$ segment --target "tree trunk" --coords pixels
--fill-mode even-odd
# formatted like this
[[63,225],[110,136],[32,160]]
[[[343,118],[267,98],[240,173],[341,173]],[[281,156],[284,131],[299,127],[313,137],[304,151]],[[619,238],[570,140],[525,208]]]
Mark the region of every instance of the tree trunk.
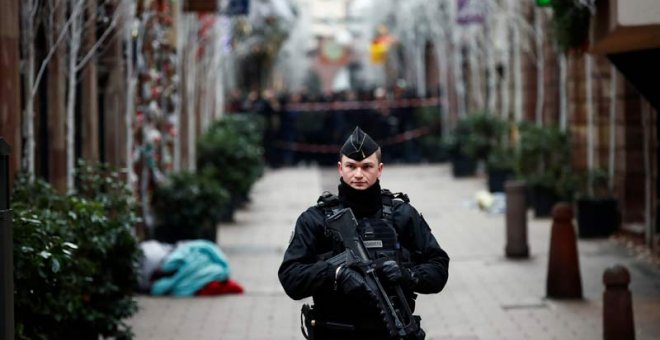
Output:
[[469,82],[470,88],[468,93],[470,93],[472,97],[469,103],[473,105],[468,105],[468,112],[474,112],[484,110],[484,98],[482,89],[481,70],[481,64],[479,61],[478,38],[478,34],[474,33],[469,39],[468,46],[468,64],[470,81]]
[[34,107],[34,98],[32,95],[34,87],[35,67],[35,56],[34,33],[35,28],[34,13],[36,3],[32,0],[24,2],[21,8],[21,13],[22,25],[21,29],[22,49],[24,54],[25,66],[25,73],[23,82],[23,86],[25,99],[25,108],[23,116],[23,125],[22,130],[25,146],[23,153],[22,169],[32,177],[35,172],[35,135],[34,120],[35,116]]
[[457,101],[458,115],[458,119],[466,117],[466,99],[465,78],[463,64],[463,50],[460,42],[458,36],[459,33],[453,31],[454,49],[454,58],[453,56],[455,75],[455,82]]
[[[489,6],[489,14],[486,19],[484,30],[485,39],[484,40],[484,44],[487,73],[488,76],[487,81],[487,95],[488,93],[486,108],[492,114],[496,114],[496,97],[497,79],[496,64],[494,50],[494,43],[495,39],[493,25],[494,21],[493,17],[496,13],[491,3]],[[500,116],[504,113],[500,112]]]
[[[81,115],[81,122],[82,158],[91,161],[99,161],[98,106],[97,66],[95,58],[84,65],[82,72]],[[97,2],[96,0],[87,0],[85,3],[85,22],[88,23],[83,31],[83,51],[90,51],[96,43],[96,28],[95,30]]]
[[[117,26],[118,30],[123,33],[124,42],[126,46],[127,59],[126,66],[126,82],[127,86],[126,101],[126,108],[124,111],[124,123],[127,131],[126,136],[125,152],[127,176],[126,180],[129,187],[132,191],[135,189],[131,181],[134,173],[133,166],[133,159],[132,155],[134,146],[133,123],[133,118],[135,114],[135,109],[137,76],[133,66],[133,60],[136,52],[134,47],[132,35],[133,28],[131,24],[125,25]],[[124,18],[130,22],[135,18],[135,6],[132,1],[121,1],[120,10],[125,14]]]
[[448,136],[450,130],[449,107],[448,103],[449,99],[448,93],[449,83],[449,72],[448,63],[445,56],[447,56],[449,51],[446,39],[446,35],[444,35],[444,40],[438,43],[438,47],[436,49],[436,53],[438,68],[440,75],[439,80],[441,91],[439,96],[441,109],[442,136]]
[[196,63],[196,54],[195,52],[198,48],[197,39],[193,38],[197,35],[190,32],[197,32],[197,26],[194,19],[188,16],[186,22],[186,27],[189,38],[192,37],[189,42],[189,49],[187,55],[186,80],[187,84],[186,88],[187,94],[187,117],[183,117],[188,120],[187,143],[186,141],[187,151],[186,149],[188,163],[186,168],[190,171],[195,171],[195,162],[196,156],[195,150],[196,130],[197,122],[195,108],[197,107],[198,97],[196,91],[196,74],[197,70]]
[[[449,31],[449,35],[452,43],[451,54],[453,74],[453,79],[456,104],[456,121],[464,117],[465,117],[465,83],[464,83],[462,50],[459,36],[462,30],[460,26],[453,24],[448,24],[451,28]],[[448,3],[449,8],[447,18],[449,23],[455,23],[457,12],[456,3],[452,2]]]
[[[595,162],[594,161],[594,115],[593,100],[591,75],[592,77],[593,57],[585,54],[585,71],[586,91],[587,137],[587,169],[590,170],[594,169]],[[588,183],[587,187],[589,196],[593,195],[592,181],[592,177],[590,173],[588,176]]]
[[537,58],[537,86],[536,111],[536,124],[539,126],[543,126],[543,106],[545,98],[544,97],[544,75],[545,71],[544,48],[543,15],[543,10],[540,8],[535,8],[534,11],[535,38]]
[[567,74],[567,58],[564,52],[560,51],[558,52],[559,68],[560,77],[559,86],[559,123],[561,131],[564,132],[567,130],[568,116],[567,85],[568,87]]
[[[514,21],[512,31],[513,59],[514,96],[514,116],[516,117],[516,121],[522,121],[524,117],[523,108],[523,87],[521,46],[520,28],[518,23]],[[517,3],[511,5],[511,9],[513,13],[514,17],[521,16],[523,15],[522,10],[520,8],[521,4]]]
[[[126,142],[128,133],[132,133],[125,124],[125,115],[126,90],[123,49],[121,39],[110,39],[105,54],[105,62],[109,70],[108,83],[105,90],[104,103],[104,147],[105,161],[119,168],[126,167]],[[115,29],[124,28],[124,22],[121,17]],[[121,6],[116,6],[111,10],[116,11],[121,10]]]
[[644,184],[644,203],[645,240],[646,246],[653,250],[655,245],[654,238],[655,223],[653,223],[653,214],[652,210],[653,206],[653,169],[651,163],[651,154],[652,144],[651,146],[652,129],[655,125],[651,125],[651,107],[649,103],[642,101],[641,110],[641,126],[643,142]]
[[425,97],[427,92],[426,85],[426,76],[425,78],[426,70],[425,64],[426,60],[425,45],[423,39],[419,39],[415,41],[416,58],[416,77],[418,86],[417,89],[417,95],[420,97]]
[[74,4],[71,14],[73,17],[69,39],[68,72],[68,85],[66,107],[66,176],[66,186],[69,193],[73,192],[74,188],[75,156],[75,114],[77,73],[76,69],[78,53],[80,51],[82,24],[83,17],[82,12],[82,1]]
[[180,2],[177,2],[176,8],[174,12],[174,20],[176,28],[176,53],[177,57],[175,63],[176,70],[175,71],[178,75],[176,84],[178,100],[175,101],[174,111],[175,119],[177,123],[177,129],[179,132],[174,136],[173,169],[174,171],[178,172],[183,168],[182,155],[182,137],[183,129],[182,110],[185,98],[185,94],[183,64],[183,60],[185,35],[182,23],[183,18],[181,9],[182,9]]
[[616,132],[617,94],[617,71],[615,66],[611,63],[610,72],[610,105],[609,116],[609,144],[608,175],[608,186],[611,192],[613,192],[614,188],[615,162],[616,150]]
[[[60,192],[65,192],[67,187],[66,136],[66,107],[65,103],[66,95],[65,48],[64,44],[57,44],[51,47],[55,49],[53,56],[48,65],[48,92],[47,96],[48,106],[48,134],[49,138],[48,145],[48,178],[53,187]],[[66,5],[64,2],[60,2],[53,8],[53,26],[50,31],[52,35],[52,41],[57,41],[59,36],[64,28]]]

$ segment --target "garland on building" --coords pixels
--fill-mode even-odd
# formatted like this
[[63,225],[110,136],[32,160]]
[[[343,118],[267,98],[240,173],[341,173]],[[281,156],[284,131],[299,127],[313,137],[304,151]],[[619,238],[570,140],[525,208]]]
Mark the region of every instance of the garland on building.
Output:
[[137,178],[136,182],[146,224],[150,226],[150,197],[156,184],[169,172],[174,169],[174,149],[177,132],[176,109],[179,96],[178,77],[176,70],[176,33],[174,25],[174,9],[170,1],[146,1],[143,8],[139,9],[139,30],[135,41],[136,49],[136,70],[138,78],[138,87],[136,95],[136,107],[135,118],[132,132],[134,140],[132,177]]

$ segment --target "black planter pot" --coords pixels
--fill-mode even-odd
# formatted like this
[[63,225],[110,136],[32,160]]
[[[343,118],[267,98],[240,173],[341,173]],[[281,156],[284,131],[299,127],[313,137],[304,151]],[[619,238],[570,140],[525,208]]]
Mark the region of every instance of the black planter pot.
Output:
[[452,171],[453,176],[457,178],[464,177],[470,177],[476,175],[477,162],[469,157],[461,155],[455,155],[451,157]]
[[202,239],[210,241],[214,243],[218,242],[217,241],[217,226],[211,223],[209,224],[204,226],[199,232],[199,238]]
[[236,209],[234,205],[232,204],[228,204],[220,210],[220,214],[219,218],[220,222],[222,222],[229,223],[234,222],[234,214]]
[[618,207],[618,201],[613,198],[583,198],[577,200],[577,213],[578,235],[582,238],[586,238],[607,237],[620,227],[620,215]]
[[488,188],[490,192],[504,192],[504,183],[513,176],[513,172],[511,169],[507,169],[489,168],[488,171]]
[[559,200],[559,199],[555,192],[549,188],[538,186],[534,186],[531,190],[531,201],[534,212],[535,217],[550,217],[554,206]]

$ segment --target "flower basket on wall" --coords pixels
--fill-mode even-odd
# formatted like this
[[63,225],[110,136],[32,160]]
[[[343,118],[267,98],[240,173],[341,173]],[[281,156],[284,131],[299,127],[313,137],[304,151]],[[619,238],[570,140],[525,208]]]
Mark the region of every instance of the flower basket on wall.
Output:
[[583,1],[575,0],[553,0],[551,4],[553,11],[553,15],[551,23],[556,41],[562,51],[574,51],[581,52],[586,50],[589,40],[589,24],[592,11],[590,7]]

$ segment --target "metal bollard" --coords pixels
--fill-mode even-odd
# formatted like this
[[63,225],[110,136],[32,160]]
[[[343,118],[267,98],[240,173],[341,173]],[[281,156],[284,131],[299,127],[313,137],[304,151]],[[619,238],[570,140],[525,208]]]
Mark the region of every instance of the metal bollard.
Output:
[[559,202],[553,207],[552,216],[553,220],[552,224],[550,245],[546,289],[546,293],[548,298],[569,298],[582,299],[582,289],[576,240],[575,229],[573,223],[573,212],[571,206],[565,202]]
[[529,257],[529,250],[527,238],[527,214],[526,191],[526,185],[524,181],[510,180],[505,182],[506,204],[506,242],[505,251],[506,257],[515,258],[525,258]]
[[14,339],[14,317],[13,313],[14,309],[13,296],[13,245],[9,196],[9,161],[10,149],[8,144],[0,137],[0,274],[2,274],[0,281],[0,297],[2,297],[2,304],[0,307],[0,340],[5,340]]
[[603,340],[625,339],[634,340],[635,336],[631,293],[628,288],[630,281],[630,275],[628,270],[622,265],[616,265],[606,269],[603,275],[603,282],[605,285],[605,291],[603,294]]

